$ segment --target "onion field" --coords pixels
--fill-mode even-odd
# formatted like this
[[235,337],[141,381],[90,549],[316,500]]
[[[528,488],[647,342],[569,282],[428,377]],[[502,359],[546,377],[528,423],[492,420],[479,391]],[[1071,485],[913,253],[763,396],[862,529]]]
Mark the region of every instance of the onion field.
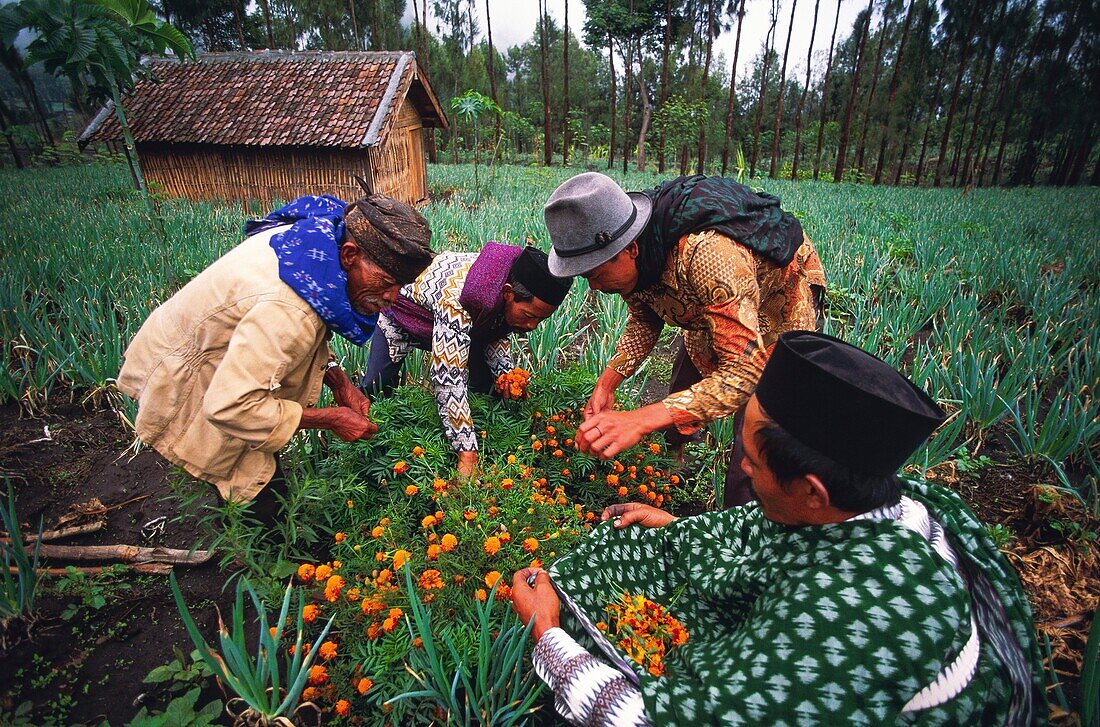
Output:
[[[196,547],[214,551],[229,602],[221,611],[233,634],[221,642],[183,578],[172,618],[189,611],[197,618],[174,644],[199,676],[164,678],[151,699],[117,721],[154,720],[181,699],[180,710],[241,715],[243,693],[213,687],[219,664],[188,660],[196,638],[245,657],[223,668],[248,671],[258,637],[280,657],[272,668],[287,688],[299,671],[304,676],[287,714],[307,706],[331,721],[357,716],[366,724],[426,724],[448,718],[509,723],[551,719],[548,697],[525,662],[530,646],[505,601],[512,571],[568,551],[607,503],[640,500],[691,513],[713,506],[732,427],[720,421],[677,463],[658,435],[608,463],[582,455],[571,445],[579,411],[626,321],[621,298],[595,294],[579,279],[559,311],[513,348],[531,375],[530,397],[517,403],[476,397],[473,417],[483,431],[482,476],[474,483],[454,479],[454,457],[441,433],[421,356],[406,362],[407,385],[371,409],[382,430],[372,442],[344,444],[310,432],[297,436],[284,459],[292,484],[287,521],[276,539],[252,526],[240,507],[215,505],[202,485],[175,472],[163,489],[178,514],[202,524]],[[1100,191],[1094,188],[916,189],[750,179],[750,183],[782,198],[815,242],[828,277],[826,330],[892,362],[937,398],[951,417],[907,465],[907,473],[955,487],[975,508],[1020,571],[1048,650],[1050,698],[1060,720],[1077,711],[1088,621],[1100,595],[1096,539],[1100,500],[1100,244]],[[239,240],[244,220],[267,210],[158,199],[159,219],[149,220],[122,166],[84,166],[0,174],[0,338],[0,409],[12,419],[38,419],[52,426],[74,408],[113,412],[123,438],[135,406],[113,387],[126,344],[153,308]],[[427,169],[433,201],[424,207],[436,250],[476,250],[488,239],[550,248],[541,209],[552,189],[577,170],[540,167],[477,169],[435,164]],[[34,716],[53,711],[84,720],[78,698],[61,707],[42,696],[49,684],[27,659],[20,676],[0,680],[0,720],[24,702]],[[667,334],[657,352],[628,384],[620,404],[632,407],[661,397],[670,366]],[[22,511],[33,475],[0,442],[0,474],[13,485],[17,517],[33,532],[39,514]],[[366,367],[366,352],[334,338],[333,348],[353,378]],[[661,180],[654,174],[612,174],[628,189],[643,189]],[[49,575],[36,582],[42,602],[67,600]],[[262,675],[248,674],[239,687],[264,700]],[[258,632],[249,588],[269,620]],[[173,661],[172,643],[163,643],[158,665]],[[285,592],[294,610],[278,619]],[[92,625],[101,613],[78,615]],[[239,583],[245,597],[232,604]]]

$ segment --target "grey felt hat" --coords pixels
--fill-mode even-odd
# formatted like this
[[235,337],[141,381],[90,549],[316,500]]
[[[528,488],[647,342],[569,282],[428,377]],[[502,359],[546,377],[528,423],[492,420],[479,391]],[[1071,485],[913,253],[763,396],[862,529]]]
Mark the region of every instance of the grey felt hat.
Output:
[[561,184],[552,194],[544,207],[544,218],[552,243],[548,264],[550,272],[557,277],[567,277],[585,274],[611,259],[636,239],[648,223],[652,209],[652,201],[642,192],[626,192],[611,178],[601,173],[587,172],[573,177]]

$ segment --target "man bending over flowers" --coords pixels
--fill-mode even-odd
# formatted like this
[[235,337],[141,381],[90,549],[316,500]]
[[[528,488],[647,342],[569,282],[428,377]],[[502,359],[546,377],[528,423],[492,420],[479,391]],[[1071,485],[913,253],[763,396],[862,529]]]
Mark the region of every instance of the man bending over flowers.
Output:
[[611,506],[602,514],[605,521],[584,543],[545,571],[528,568],[515,574],[513,605],[524,622],[534,621],[534,668],[555,692],[557,711],[576,725],[899,724],[1030,724],[1047,719],[1038,652],[1029,606],[1016,575],[975,517],[954,493],[934,485],[900,481],[895,472],[943,419],[942,411],[927,395],[879,359],[827,335],[799,331],[782,334],[746,408],[743,467],[759,501],[743,507],[681,519],[642,503]]
[[[401,362],[414,347],[431,351],[430,379],[445,434],[458,455],[458,470],[463,477],[473,474],[478,460],[478,445],[468,399],[469,390],[488,394],[495,380],[515,368],[509,349],[509,334],[530,332],[558,308],[571,286],[572,278],[557,278],[549,273],[547,255],[538,249],[488,242],[480,252],[442,252],[417,279],[403,288],[395,304],[381,313],[372,342],[367,372],[361,383],[366,392],[390,390],[398,378]],[[519,387],[501,386],[501,394],[509,398]]]
[[[430,230],[424,218],[410,206],[380,195],[369,195],[349,205],[333,196],[302,197],[244,228],[248,237],[152,312],[127,349],[117,386],[138,401],[136,436],[191,474],[214,485],[223,499],[251,501],[251,514],[265,524],[273,524],[285,482],[278,470],[276,454],[300,428],[329,429],[346,442],[370,438],[378,428],[369,418],[369,403],[333,360],[327,343],[334,331],[357,345],[365,345],[373,332],[378,311],[395,300],[401,285],[414,279],[431,261]],[[337,406],[315,409],[323,381],[331,387]]]

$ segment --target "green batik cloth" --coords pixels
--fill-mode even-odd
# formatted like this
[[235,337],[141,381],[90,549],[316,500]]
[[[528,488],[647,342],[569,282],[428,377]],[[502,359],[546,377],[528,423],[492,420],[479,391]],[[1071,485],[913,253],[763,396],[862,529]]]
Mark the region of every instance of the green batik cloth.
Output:
[[[940,706],[902,714],[902,707],[952,663],[971,635],[971,598],[960,575],[916,533],[894,521],[857,520],[817,527],[789,527],[767,520],[756,505],[681,519],[657,530],[633,526],[616,531],[608,521],[549,569],[553,581],[593,621],[607,621],[604,607],[625,590],[665,604],[689,631],[689,641],[665,656],[666,674],[656,679],[638,667],[647,713],[656,725],[741,724],[1001,724],[1007,721],[1013,692],[1001,659],[983,630],[978,671],[959,695]],[[924,484],[906,483],[904,494],[925,505],[949,535],[958,557],[981,571],[1000,598],[1009,627],[1023,651],[1017,705],[1023,704],[1024,721],[1044,721],[1046,714],[1038,652],[1029,606],[1017,577],[967,506],[950,491]],[[563,627],[596,655],[600,655],[578,624],[563,611]]]

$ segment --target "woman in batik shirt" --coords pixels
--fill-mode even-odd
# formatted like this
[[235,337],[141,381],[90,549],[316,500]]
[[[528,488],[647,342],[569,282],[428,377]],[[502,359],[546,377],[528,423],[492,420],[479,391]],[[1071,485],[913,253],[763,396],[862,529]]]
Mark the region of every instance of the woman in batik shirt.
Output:
[[[681,177],[644,192],[625,193],[609,176],[589,172],[567,180],[553,194],[543,210],[553,244],[549,263],[552,274],[584,276],[595,290],[624,296],[629,315],[626,327],[585,408],[585,421],[577,435],[580,449],[609,459],[655,430],[670,429],[672,435],[691,436],[708,422],[731,415],[739,415],[756,385],[771,348],[782,332],[817,328],[825,278],[817,253],[796,218],[779,207],[779,199],[721,177]],[[631,412],[612,411],[617,386],[635,372],[654,347],[665,324],[683,329],[684,336],[667,399]],[[724,505],[739,505],[752,498],[746,480],[737,467],[729,468]],[[741,450],[738,436],[732,461],[738,462]]]

